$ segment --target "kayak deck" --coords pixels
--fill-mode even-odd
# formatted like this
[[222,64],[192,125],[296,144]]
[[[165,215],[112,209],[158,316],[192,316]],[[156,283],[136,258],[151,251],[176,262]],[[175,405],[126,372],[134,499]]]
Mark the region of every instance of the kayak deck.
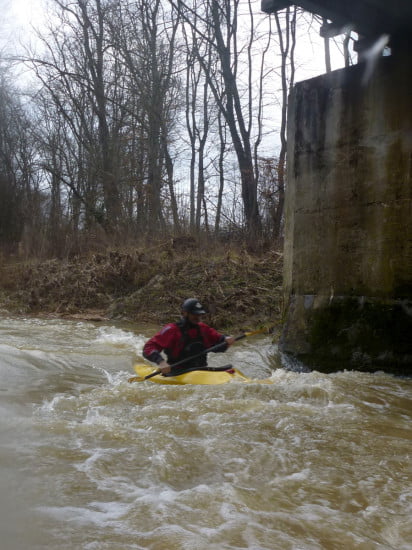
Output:
[[[150,378],[149,381],[161,384],[184,385],[190,384],[193,385],[216,385],[223,384],[234,381],[241,382],[251,382],[252,380],[247,377],[237,369],[231,368],[229,370],[221,371],[196,370],[187,372],[176,376],[164,376],[160,374]],[[142,378],[154,372],[154,368],[149,365],[143,364],[137,364],[133,367],[137,375]]]

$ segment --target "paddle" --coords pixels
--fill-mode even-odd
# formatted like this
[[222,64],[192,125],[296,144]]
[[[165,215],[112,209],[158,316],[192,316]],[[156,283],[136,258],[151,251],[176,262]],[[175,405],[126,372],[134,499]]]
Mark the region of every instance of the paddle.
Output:
[[[197,354],[177,362],[172,365],[172,369],[185,363],[200,357],[210,352],[215,351],[224,346],[226,342],[221,342]],[[135,376],[128,379],[128,383],[144,381],[149,379],[161,373],[161,370],[156,370],[148,375],[144,377]],[[261,333],[268,329],[266,327],[253,331],[245,332],[241,334],[234,338],[234,341],[238,341],[248,336],[249,336]],[[195,369],[189,369],[191,370],[207,370],[200,368]],[[216,370],[220,370],[223,368],[217,366]],[[207,367],[208,370],[215,370],[211,367]],[[182,374],[187,371],[183,371],[178,374]]]

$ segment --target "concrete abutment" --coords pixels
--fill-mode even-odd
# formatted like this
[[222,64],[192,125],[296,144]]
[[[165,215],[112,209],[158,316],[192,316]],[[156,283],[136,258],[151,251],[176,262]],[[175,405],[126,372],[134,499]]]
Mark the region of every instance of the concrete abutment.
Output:
[[367,370],[382,369],[399,374],[412,374],[412,66],[409,55],[394,55],[340,70],[297,84],[290,98],[288,130],[288,185],[285,209],[285,253],[284,284],[286,319],[281,345],[283,350],[296,356],[319,370],[339,370],[346,367]]

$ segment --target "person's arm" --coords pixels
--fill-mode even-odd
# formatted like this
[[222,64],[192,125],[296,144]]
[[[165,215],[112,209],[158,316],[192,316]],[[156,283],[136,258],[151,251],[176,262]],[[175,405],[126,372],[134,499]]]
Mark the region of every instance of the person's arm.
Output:
[[170,347],[170,343],[173,337],[173,329],[172,325],[166,325],[162,330],[147,341],[143,348],[143,357],[154,363],[158,366],[159,370],[163,375],[171,371],[171,367],[161,354],[164,349]]
[[226,336],[220,333],[213,328],[203,323],[201,326],[204,336],[205,343],[207,348],[212,347],[222,342],[222,346],[214,351],[219,352],[225,352],[228,348],[230,346],[235,342],[235,338],[231,336]]
[[154,363],[159,364],[165,360],[161,354],[163,348],[157,340],[157,334],[155,336],[148,340],[145,344],[143,348],[143,357],[148,360]]

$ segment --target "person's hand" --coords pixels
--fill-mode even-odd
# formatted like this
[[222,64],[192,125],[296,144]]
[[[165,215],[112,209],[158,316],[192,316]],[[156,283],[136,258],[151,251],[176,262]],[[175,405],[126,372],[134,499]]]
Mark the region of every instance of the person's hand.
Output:
[[235,338],[231,336],[229,336],[225,338],[225,340],[228,346],[230,346],[235,343]]
[[166,362],[168,361],[163,360],[162,362],[158,364],[158,370],[163,374],[167,374],[171,372],[171,366]]

